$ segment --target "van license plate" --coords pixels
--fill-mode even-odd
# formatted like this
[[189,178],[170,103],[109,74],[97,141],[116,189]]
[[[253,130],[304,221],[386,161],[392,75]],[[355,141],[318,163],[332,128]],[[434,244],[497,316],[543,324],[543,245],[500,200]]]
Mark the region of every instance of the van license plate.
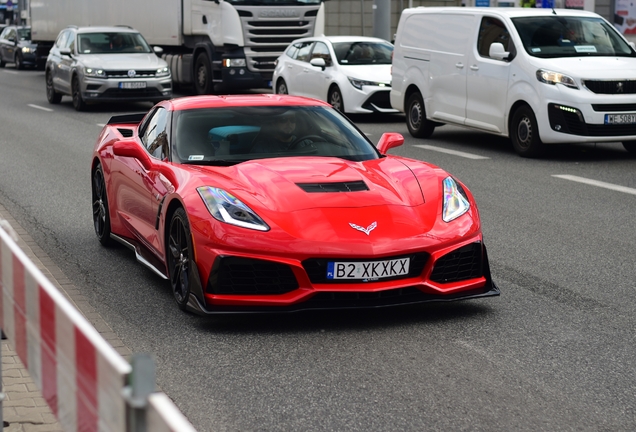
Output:
[[147,84],[146,82],[120,82],[119,84],[119,88],[122,89],[141,89],[146,88]]
[[327,279],[349,279],[372,280],[398,276],[408,275],[409,271],[410,258],[403,258],[381,261],[357,262],[328,262],[327,269]]
[[636,114],[606,114],[604,123],[607,125],[616,124],[636,124]]

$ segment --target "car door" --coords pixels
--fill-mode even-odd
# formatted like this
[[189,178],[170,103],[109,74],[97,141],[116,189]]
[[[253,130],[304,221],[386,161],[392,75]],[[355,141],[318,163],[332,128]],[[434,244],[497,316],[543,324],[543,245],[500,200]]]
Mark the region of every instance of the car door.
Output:
[[328,46],[323,42],[317,41],[314,45],[309,58],[309,63],[313,59],[318,58],[322,58],[326,64],[325,68],[314,66],[308,63],[304,66],[303,73],[303,79],[306,89],[306,96],[312,97],[327,101],[327,95],[329,84],[331,81],[333,69],[333,61]]
[[511,59],[501,60],[490,58],[489,50],[492,43],[502,43],[505,50],[514,54],[514,46],[510,38],[510,34],[504,22],[497,17],[483,16],[481,21],[476,45],[471,48],[469,66],[467,73],[467,86],[466,125],[479,128],[493,132],[502,133],[505,129],[508,83],[511,63]]
[[287,75],[289,77],[288,86],[289,94],[301,96],[308,96],[310,92],[304,80],[306,76],[305,69],[310,66],[308,62],[310,57],[311,49],[313,45],[313,41],[306,41],[298,44],[298,51],[296,52],[294,57],[289,60]]
[[15,27],[6,27],[3,31],[0,37],[0,51],[2,58],[4,62],[12,63],[14,60],[14,54],[15,50],[17,33]]

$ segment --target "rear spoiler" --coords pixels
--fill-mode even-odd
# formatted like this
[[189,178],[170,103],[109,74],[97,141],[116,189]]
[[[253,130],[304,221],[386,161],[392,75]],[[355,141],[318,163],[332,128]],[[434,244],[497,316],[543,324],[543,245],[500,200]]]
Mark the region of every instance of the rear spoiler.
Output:
[[139,124],[144,117],[148,113],[140,113],[120,115],[112,116],[109,120],[107,124]]

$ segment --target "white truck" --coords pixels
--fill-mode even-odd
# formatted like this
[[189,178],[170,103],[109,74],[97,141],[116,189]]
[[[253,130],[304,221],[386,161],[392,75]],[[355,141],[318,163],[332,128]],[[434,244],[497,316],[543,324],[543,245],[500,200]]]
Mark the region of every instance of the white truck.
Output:
[[32,28],[32,39],[44,49],[52,46],[59,32],[69,25],[83,26],[126,25],[140,31],[150,45],[163,47],[163,57],[170,66],[174,84],[192,84],[196,94],[211,94],[217,91],[230,91],[243,89],[271,87],[271,81],[276,59],[291,41],[304,37],[324,34],[325,16],[323,0],[85,0],[30,0],[30,24]]

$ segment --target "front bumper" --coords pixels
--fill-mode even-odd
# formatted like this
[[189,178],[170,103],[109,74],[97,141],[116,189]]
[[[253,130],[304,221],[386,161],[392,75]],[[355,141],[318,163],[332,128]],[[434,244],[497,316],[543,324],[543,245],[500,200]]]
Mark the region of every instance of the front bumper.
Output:
[[[88,77],[84,77],[81,83],[81,90],[83,99],[88,102],[93,101],[107,102],[124,101],[147,101],[156,102],[172,98],[172,80],[170,76],[157,78],[121,79],[117,79],[109,78],[103,79]],[[122,83],[129,83],[132,82],[145,82],[145,88],[130,89],[122,88]]]
[[357,89],[347,82],[346,84],[343,84],[343,95],[345,110],[348,113],[397,113],[398,111],[391,106],[390,99],[390,87],[363,86],[361,91]]

